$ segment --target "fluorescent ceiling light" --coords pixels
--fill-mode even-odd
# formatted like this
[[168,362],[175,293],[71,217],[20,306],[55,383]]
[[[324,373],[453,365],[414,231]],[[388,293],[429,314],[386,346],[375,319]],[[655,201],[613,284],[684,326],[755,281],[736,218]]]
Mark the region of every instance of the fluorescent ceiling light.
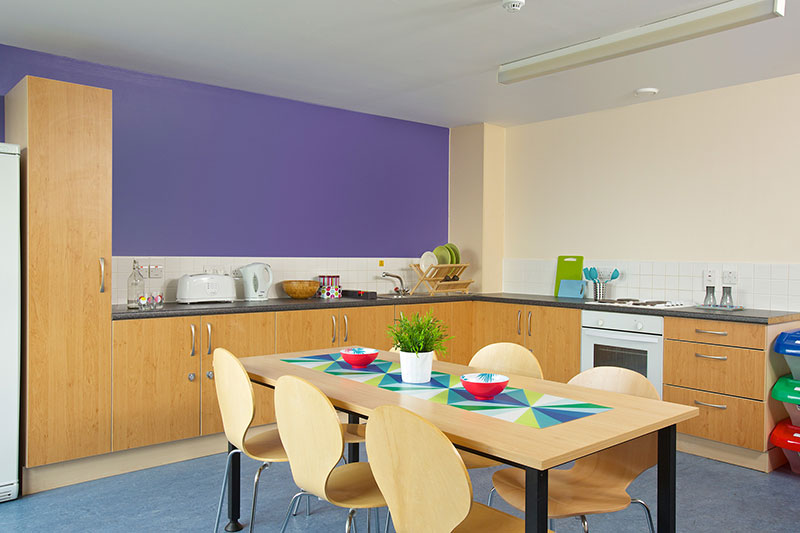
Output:
[[501,65],[498,72],[498,83],[508,84],[651,49],[730,29],[763,20],[784,15],[786,0],[732,0],[621,32]]

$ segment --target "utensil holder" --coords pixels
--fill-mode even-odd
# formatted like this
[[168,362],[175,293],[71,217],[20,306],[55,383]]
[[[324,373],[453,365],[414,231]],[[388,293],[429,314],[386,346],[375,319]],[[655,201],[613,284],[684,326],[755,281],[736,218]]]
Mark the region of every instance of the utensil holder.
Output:
[[606,282],[593,281],[593,291],[594,301],[598,301],[606,298]]

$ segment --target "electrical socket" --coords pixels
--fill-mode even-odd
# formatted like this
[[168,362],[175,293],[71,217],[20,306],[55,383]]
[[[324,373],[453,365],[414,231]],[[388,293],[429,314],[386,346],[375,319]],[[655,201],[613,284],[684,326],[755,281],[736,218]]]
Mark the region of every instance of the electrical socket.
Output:
[[235,278],[242,278],[242,274],[240,268],[238,267],[231,267],[231,276]]
[[729,270],[723,270],[722,273],[722,286],[732,286],[738,284],[738,272]]
[[163,278],[163,265],[149,265],[149,278],[154,279],[158,279]]
[[204,265],[203,268],[203,273],[210,274],[214,273],[214,267],[210,265]]

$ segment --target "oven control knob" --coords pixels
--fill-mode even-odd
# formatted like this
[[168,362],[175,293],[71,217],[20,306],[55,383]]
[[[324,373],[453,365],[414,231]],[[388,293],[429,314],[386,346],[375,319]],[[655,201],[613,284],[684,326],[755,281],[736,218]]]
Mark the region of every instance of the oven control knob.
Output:
[[600,319],[598,319],[597,324],[599,326],[603,326],[604,324],[604,320]]
[[641,322],[637,322],[636,325],[637,330],[642,330],[643,328],[643,324]]

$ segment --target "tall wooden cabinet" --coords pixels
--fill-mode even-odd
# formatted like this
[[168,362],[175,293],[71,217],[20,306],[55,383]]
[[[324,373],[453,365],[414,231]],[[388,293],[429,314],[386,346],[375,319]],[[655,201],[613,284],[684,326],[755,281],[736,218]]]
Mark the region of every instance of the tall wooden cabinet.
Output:
[[548,380],[566,382],[580,371],[580,309],[484,302],[474,302],[473,333],[473,340],[476,351],[487,344],[499,342],[513,342],[528,347],[537,358],[542,368],[544,378]]
[[111,451],[111,294],[112,92],[107,90],[27,76],[5,96],[5,141],[22,146],[23,234],[23,307],[25,315],[25,383],[24,416],[26,429],[24,466],[31,467]]

